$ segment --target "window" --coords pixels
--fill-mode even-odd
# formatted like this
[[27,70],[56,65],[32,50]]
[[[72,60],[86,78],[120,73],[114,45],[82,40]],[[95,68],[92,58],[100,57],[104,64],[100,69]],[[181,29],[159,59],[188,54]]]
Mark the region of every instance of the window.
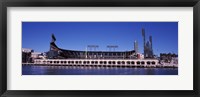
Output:
[[84,61],[83,64],[86,64],[86,61]]
[[117,64],[121,64],[120,60],[119,62],[118,60]]

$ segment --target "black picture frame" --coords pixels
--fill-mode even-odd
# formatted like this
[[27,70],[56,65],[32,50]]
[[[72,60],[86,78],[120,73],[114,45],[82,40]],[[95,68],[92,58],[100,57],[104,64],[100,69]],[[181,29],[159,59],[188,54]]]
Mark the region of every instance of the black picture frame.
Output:
[[[3,97],[58,97],[87,97],[85,96],[92,97],[127,97],[199,97],[200,93],[199,89],[200,85],[199,83],[200,81],[200,73],[199,58],[199,54],[200,54],[198,50],[200,45],[199,44],[200,38],[199,40],[200,34],[200,0],[1,0],[0,3],[0,58],[0,95]],[[46,90],[39,90],[35,91],[25,90],[7,90],[7,7],[67,7],[65,6],[76,7],[193,7],[193,30],[194,28],[193,35],[193,58],[194,65],[193,78],[193,85],[194,89],[192,90],[116,90],[118,91],[110,90],[75,90],[77,91],[71,90],[66,91]]]

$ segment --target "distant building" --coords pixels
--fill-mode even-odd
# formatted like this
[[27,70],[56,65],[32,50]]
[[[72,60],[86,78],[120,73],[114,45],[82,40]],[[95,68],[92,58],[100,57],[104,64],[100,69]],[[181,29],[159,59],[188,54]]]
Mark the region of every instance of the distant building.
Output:
[[46,59],[46,54],[45,53],[35,52],[34,51],[34,50],[26,48],[22,48],[22,63],[30,63],[34,62],[35,59]]
[[40,59],[40,56],[42,56],[42,53],[38,52],[32,52],[31,55],[32,58],[35,59]]
[[32,60],[34,61],[36,59],[46,59],[47,58],[46,53],[36,52],[32,52],[31,55]]
[[142,29],[143,42],[144,52],[144,58],[154,58],[153,49],[153,47],[152,36],[149,36],[149,41],[146,42],[145,31],[145,30],[143,27]]
[[160,56],[160,60],[163,62],[167,63],[171,63],[173,61],[177,63],[178,63],[178,55],[177,54],[167,53],[169,54],[165,53],[161,53]]
[[139,53],[137,55],[138,60],[139,59],[144,59],[144,55]]
[[27,48],[22,48],[22,52],[34,52],[34,50]]
[[33,62],[32,58],[31,57],[31,53],[34,52],[32,49],[24,48],[22,48],[22,63],[28,63]]
[[136,55],[138,52],[138,42],[136,41],[134,41],[134,48]]

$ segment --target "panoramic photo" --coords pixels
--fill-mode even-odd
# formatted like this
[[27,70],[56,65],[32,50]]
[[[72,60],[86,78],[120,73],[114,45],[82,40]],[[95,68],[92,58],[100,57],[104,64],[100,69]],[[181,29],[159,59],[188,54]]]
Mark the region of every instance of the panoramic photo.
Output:
[[178,22],[22,22],[22,75],[178,75]]

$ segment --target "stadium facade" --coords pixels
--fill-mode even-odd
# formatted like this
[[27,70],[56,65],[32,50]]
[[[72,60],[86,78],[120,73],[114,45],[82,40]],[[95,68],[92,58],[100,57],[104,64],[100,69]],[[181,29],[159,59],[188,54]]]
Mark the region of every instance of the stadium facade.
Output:
[[48,59],[137,59],[137,57],[138,57],[136,52],[134,51],[136,50],[124,51],[86,51],[88,50],[84,51],[68,50],[60,48],[55,44],[56,39],[54,35],[52,33],[52,41],[50,43],[50,50],[47,54]]
[[[50,49],[47,54],[49,59],[139,59],[141,58],[139,53],[138,50],[138,44],[136,40],[134,43],[134,50],[124,51],[88,51],[84,51],[68,50],[60,48],[55,44],[56,39],[53,33],[52,36],[52,41],[50,43]],[[149,36],[149,41],[146,42],[145,31],[144,27],[143,29],[142,27],[143,44],[144,50],[144,58],[148,58],[150,59],[154,58],[153,49],[152,43],[153,44],[152,40],[152,36]]]

